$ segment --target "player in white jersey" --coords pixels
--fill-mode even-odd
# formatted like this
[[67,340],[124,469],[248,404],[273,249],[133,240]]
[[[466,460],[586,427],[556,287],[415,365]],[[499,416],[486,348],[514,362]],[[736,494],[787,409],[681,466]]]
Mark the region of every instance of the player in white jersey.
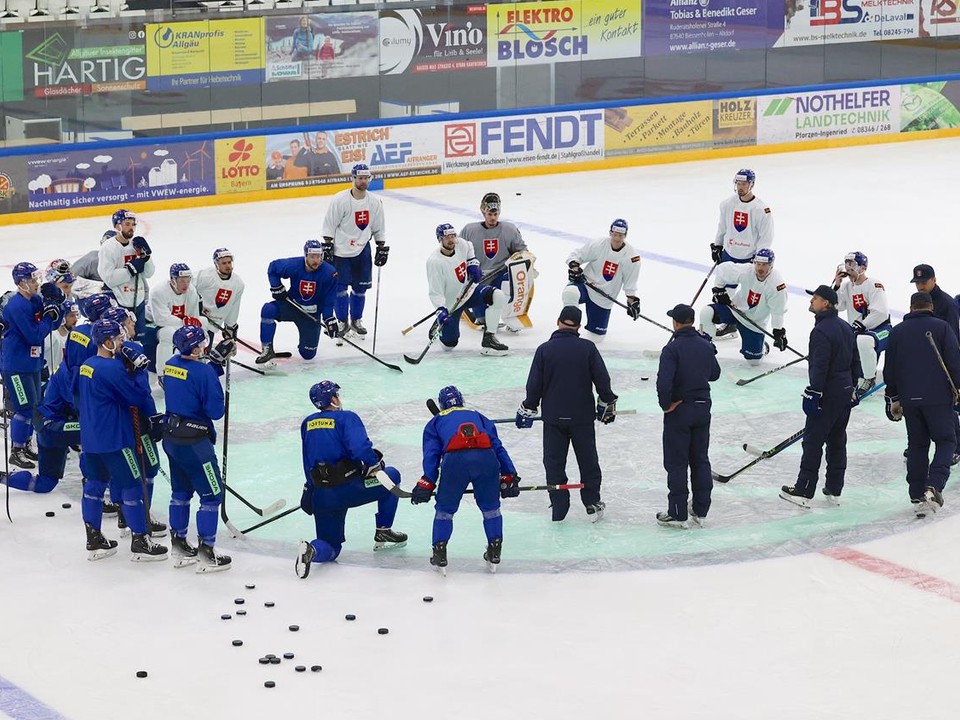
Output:
[[241,299],[245,286],[244,281],[234,270],[234,255],[228,248],[217,248],[213,254],[213,265],[202,268],[194,278],[193,285],[200,297],[203,315],[211,321],[211,331],[222,326],[224,339],[236,338]]
[[77,301],[98,293],[102,292],[102,282],[92,280],[78,276],[73,270],[70,262],[62,258],[57,258],[50,262],[45,272],[45,280],[56,284],[64,293],[65,297]]
[[436,228],[436,236],[440,246],[428,256],[426,265],[429,297],[436,310],[436,323],[439,327],[441,343],[450,350],[458,344],[460,335],[459,318],[464,309],[469,306],[477,317],[483,317],[486,322],[480,352],[485,355],[504,355],[509,348],[498,340],[495,333],[507,299],[502,291],[489,285],[479,284],[481,272],[471,244],[457,236],[455,228],[450,223],[443,223]]
[[[483,277],[498,270],[503,270],[490,280],[490,284],[501,289],[509,301],[504,313],[505,328],[512,332],[518,332],[530,323],[526,318],[533,291],[533,281],[537,274],[533,267],[536,258],[529,252],[518,228],[512,223],[500,220],[502,205],[498,193],[490,192],[483,196],[480,207],[484,220],[465,225],[459,235],[472,244]],[[474,322],[478,319],[470,317]]]
[[157,328],[156,368],[158,377],[163,378],[165,363],[175,352],[173,337],[175,331],[181,327],[191,325],[207,330],[209,325],[200,314],[200,297],[191,284],[192,272],[185,263],[176,263],[170,266],[170,281],[154,289],[151,295],[149,309],[149,319]]
[[61,306],[63,319],[62,324],[48,335],[45,342],[44,355],[46,366],[43,373],[45,379],[53,375],[59,367],[63,360],[63,351],[67,337],[77,324],[79,319],[79,310],[77,302],[73,299],[68,297]]
[[845,311],[856,335],[857,345],[863,371],[863,377],[856,391],[861,396],[876,384],[876,375],[879,356],[886,348],[889,333],[892,328],[886,294],[883,284],[867,277],[866,273],[868,262],[867,256],[861,252],[856,251],[846,254],[843,265],[838,267],[833,284],[838,296],[838,311]]
[[[372,284],[372,265],[385,266],[390,248],[386,244],[382,200],[367,191],[372,175],[366,164],[357,164],[352,168],[353,186],[333,196],[322,226],[325,260],[333,264],[338,274],[335,313],[339,323],[339,335],[352,331],[361,339],[368,333],[361,321],[365,303],[365,294]],[[376,242],[376,258],[371,260],[370,238]]]
[[[717,286],[713,288],[713,302],[700,311],[701,330],[711,337],[715,337],[717,323],[724,323],[740,329],[741,353],[751,366],[758,364],[765,353],[764,335],[756,328],[768,328],[768,320],[773,325],[774,347],[783,352],[788,343],[784,326],[784,315],[787,309],[787,286],[778,270],[774,269],[775,253],[768,249],[759,249],[751,265],[729,262],[718,264],[715,278]],[[738,289],[733,298],[728,295],[727,288],[737,285]],[[730,309],[735,308],[744,314],[751,322],[745,321]]]
[[774,239],[774,227],[770,208],[759,198],[752,193],[756,176],[751,169],[742,169],[734,177],[735,195],[728,198],[721,203],[717,233],[711,244],[711,255],[715,263],[731,261],[741,263],[751,262],[758,249],[772,247]]
[[585,284],[585,279],[615,299],[623,289],[626,296],[629,316],[635,320],[639,317],[640,309],[638,294],[638,282],[641,259],[635,248],[625,241],[629,226],[626,221],[618,218],[610,226],[609,237],[590,242],[572,252],[567,258],[569,283],[563,290],[562,299],[564,306],[585,304],[587,319],[585,330],[596,336],[604,336],[607,331],[612,301],[601,296]]
[[151,249],[145,238],[135,235],[137,220],[135,214],[125,209],[119,209],[112,216],[115,233],[111,238],[107,232],[99,250],[97,270],[104,283],[113,294],[119,306],[129,310],[135,314],[138,339],[142,336],[145,325],[145,301],[147,290],[147,279],[153,276],[155,268],[151,256]]

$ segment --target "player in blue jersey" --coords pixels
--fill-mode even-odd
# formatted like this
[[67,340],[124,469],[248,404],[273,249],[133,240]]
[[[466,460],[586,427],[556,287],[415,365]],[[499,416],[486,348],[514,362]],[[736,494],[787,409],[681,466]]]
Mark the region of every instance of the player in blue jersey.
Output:
[[310,387],[310,400],[319,411],[308,416],[301,425],[302,455],[306,481],[301,502],[302,509],[315,518],[316,539],[310,542],[301,541],[295,566],[298,577],[307,578],[312,563],[329,562],[337,558],[345,541],[344,524],[348,509],[375,502],[377,506],[374,548],[403,547],[408,535],[391,529],[399,500],[375,477],[378,471],[384,471],[395,485],[399,485],[401,478],[397,468],[384,465],[381,453],[374,449],[362,421],[356,413],[343,409],[339,393],[341,388],[332,381],[325,380]]
[[513,463],[498,437],[495,425],[480,412],[464,409],[462,393],[453,385],[439,390],[438,401],[441,412],[429,421],[423,430],[423,476],[413,490],[411,502],[415,504],[428,502],[436,487],[435,516],[433,526],[433,553],[430,562],[444,575],[447,564],[447,545],[453,531],[453,519],[468,485],[473,485],[475,501],[483,516],[483,524],[488,543],[483,557],[492,573],[500,561],[503,532],[500,499],[519,495],[519,479]]
[[[131,552],[133,561],[165,560],[168,552],[166,547],[153,542],[147,533],[147,514],[142,487],[142,465],[131,410],[141,409],[149,418],[158,418],[152,396],[142,390],[118,356],[122,347],[122,331],[119,324],[111,320],[99,319],[91,328],[92,339],[97,348],[97,354],[81,365],[78,377],[82,452],[80,460],[81,470],[86,480],[83,493],[82,512],[86,528],[89,559],[97,560],[115,553],[116,542],[105,539],[101,532],[103,495],[109,482],[116,479],[121,487],[126,519],[132,530]],[[163,428],[159,422],[152,422],[151,431],[156,440]]]
[[[256,360],[258,364],[269,363],[275,356],[273,345],[277,322],[294,322],[299,330],[298,352],[305,359],[312,359],[316,354],[322,327],[331,338],[338,337],[338,327],[334,312],[334,303],[336,298],[337,274],[332,265],[324,262],[322,244],[316,240],[308,240],[304,246],[304,256],[274,260],[269,264],[267,273],[274,301],[264,304],[261,313],[260,337],[263,350]],[[291,301],[299,306],[307,315],[291,305]],[[289,289],[283,285],[284,278],[289,280]]]
[[[164,369],[164,390],[166,402],[166,420],[162,446],[169,460],[172,490],[170,505],[171,544],[177,568],[197,563],[197,572],[213,572],[231,569],[231,557],[215,552],[219,510],[225,489],[214,445],[216,435],[214,421],[223,418],[225,411],[225,398],[219,379],[223,365],[234,351],[235,341],[231,339],[221,341],[211,353],[212,366],[203,362],[207,335],[203,329],[185,325],[174,332],[173,343],[177,351],[167,362]],[[200,548],[191,545],[187,539],[191,500],[195,492],[199,497],[199,508],[195,516]]]
[[24,469],[34,469],[38,456],[29,445],[33,431],[32,420],[34,411],[41,399],[41,371],[44,363],[43,348],[46,337],[61,324],[64,295],[53,283],[40,284],[40,272],[31,262],[16,263],[12,271],[12,278],[18,289],[3,308],[3,335],[0,352],[0,366],[3,376],[6,406],[14,411],[10,427],[12,447],[9,463]]
[[71,376],[71,383],[75,387],[79,368],[86,360],[96,354],[96,347],[91,338],[91,325],[98,320],[104,311],[114,306],[110,296],[104,293],[97,293],[80,302],[80,311],[87,318],[87,322],[79,323],[72,329],[65,339],[63,364],[67,366]]

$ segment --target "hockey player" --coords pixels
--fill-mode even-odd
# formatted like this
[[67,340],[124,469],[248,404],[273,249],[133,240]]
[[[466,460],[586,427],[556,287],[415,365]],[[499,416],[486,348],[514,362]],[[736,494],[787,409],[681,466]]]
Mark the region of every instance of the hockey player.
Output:
[[722,202],[720,206],[720,214],[716,236],[710,246],[712,259],[716,265],[722,262],[749,263],[759,249],[772,247],[774,239],[774,227],[770,208],[759,198],[752,193],[756,177],[754,171],[742,168],[734,177],[735,194]]
[[584,284],[589,281],[612,297],[617,297],[622,288],[626,296],[629,316],[635,320],[639,317],[640,309],[637,286],[641,259],[639,254],[626,240],[628,225],[626,220],[618,218],[610,226],[609,237],[591,242],[572,252],[567,258],[569,284],[563,289],[562,300],[565,306],[585,304],[587,320],[585,330],[596,336],[604,336],[607,331],[612,301],[599,295]]
[[475,257],[479,260],[481,273],[484,277],[495,271],[503,271],[490,280],[491,285],[501,289],[508,298],[504,319],[506,329],[512,332],[519,332],[525,324],[518,317],[525,318],[532,296],[533,282],[536,272],[533,268],[534,256],[529,251],[516,225],[500,220],[501,200],[497,193],[490,192],[484,195],[480,205],[483,220],[465,225],[459,235],[473,245]]
[[344,524],[348,509],[376,502],[377,506],[374,548],[404,547],[408,535],[392,529],[398,500],[375,476],[378,471],[384,471],[395,485],[400,485],[401,477],[397,468],[384,465],[381,453],[374,449],[362,421],[356,413],[343,409],[339,385],[329,380],[325,380],[310,387],[309,398],[318,411],[308,416],[301,425],[302,454],[305,482],[301,505],[304,511],[314,516],[316,537],[312,542],[301,541],[295,566],[297,577],[307,578],[313,563],[331,562],[338,557],[345,541]]
[[477,506],[482,513],[484,530],[488,543],[483,556],[491,572],[495,572],[501,556],[503,533],[500,499],[519,496],[519,477],[512,461],[499,439],[494,424],[478,411],[464,409],[462,393],[454,386],[447,386],[440,390],[438,397],[440,412],[428,422],[423,431],[423,475],[412,492],[411,503],[427,503],[436,488],[435,515],[433,525],[433,551],[430,563],[444,574],[447,563],[447,546],[453,531],[453,519],[468,485],[472,485]]
[[[764,248],[757,252],[751,264],[724,262],[717,267],[715,278],[717,286],[713,288],[713,302],[700,311],[700,330],[713,339],[716,335],[718,322],[740,329],[741,353],[750,365],[758,365],[766,351],[764,337],[758,328],[766,329],[769,320],[773,326],[774,347],[783,352],[788,344],[784,322],[784,315],[787,309],[787,287],[780,273],[774,267],[775,255],[772,250]],[[733,286],[739,288],[733,298],[729,296],[727,288]],[[744,320],[731,309],[737,308],[750,322]]]
[[34,469],[38,456],[29,445],[33,431],[32,420],[34,411],[41,399],[41,372],[44,360],[44,346],[47,336],[61,325],[63,294],[53,283],[39,284],[40,274],[35,265],[28,262],[20,262],[13,267],[12,277],[17,289],[3,308],[3,335],[0,362],[3,377],[6,406],[14,411],[10,426],[10,431],[13,448],[9,459],[10,463],[24,469]]
[[[141,483],[141,472],[131,410],[138,408],[151,418],[158,418],[153,398],[136,384],[122,361],[116,357],[122,346],[122,331],[120,325],[111,320],[99,319],[91,328],[92,339],[98,353],[82,364],[78,378],[81,425],[81,470],[86,480],[83,493],[82,512],[86,528],[89,557],[93,561],[116,553],[116,542],[106,540],[101,533],[103,495],[109,482],[115,480],[120,483],[126,519],[133,531],[131,545],[132,561],[166,560],[168,549],[153,542],[148,535],[147,515]],[[149,428],[155,439],[160,438],[161,424],[157,421]]]
[[156,366],[158,377],[165,378],[163,368],[166,360],[174,354],[173,335],[180,327],[191,326],[201,328],[205,333],[209,325],[205,318],[201,317],[200,308],[200,297],[191,284],[193,273],[185,263],[174,263],[169,269],[169,282],[154,289],[150,297],[148,318],[157,328]]
[[[292,322],[296,324],[299,334],[298,353],[305,359],[312,359],[316,355],[322,327],[330,338],[337,338],[339,330],[334,311],[337,283],[337,274],[332,265],[324,262],[324,253],[321,242],[309,239],[304,246],[304,254],[302,258],[295,257],[275,260],[269,264],[267,272],[273,301],[263,305],[261,312],[260,339],[263,350],[256,360],[258,364],[268,363],[275,357],[273,346],[277,322]],[[315,319],[308,318],[296,308],[291,306],[291,301]],[[282,283],[282,279],[290,279],[289,291]]]
[[[332,199],[325,216],[322,228],[325,259],[333,264],[337,272],[336,315],[339,322],[339,333],[344,336],[349,329],[362,339],[368,333],[361,321],[365,303],[365,293],[372,285],[372,263],[381,268],[387,263],[389,248],[385,243],[384,213],[381,199],[367,191],[372,175],[367,164],[357,164],[352,168],[353,186],[335,195]],[[376,255],[371,263],[370,238],[376,242]]]
[[61,257],[50,262],[47,268],[45,276],[47,281],[55,282],[69,299],[78,300],[85,298],[102,291],[102,282],[77,275],[70,262]]
[[885,350],[889,333],[892,328],[885,289],[882,283],[868,278],[866,274],[868,259],[862,252],[854,251],[846,255],[842,266],[838,268],[832,285],[838,296],[838,311],[846,311],[848,320],[854,329],[863,376],[857,388],[858,395],[862,396],[876,384],[877,365],[880,354]]
[[[163,386],[166,405],[163,446],[170,465],[171,495],[169,515],[171,530],[171,545],[177,568],[197,563],[197,572],[211,572],[229,570],[232,559],[215,551],[219,510],[225,490],[214,446],[216,434],[213,422],[223,417],[225,410],[224,393],[218,378],[234,349],[235,340],[222,340],[210,354],[212,366],[203,362],[203,349],[207,341],[207,334],[196,326],[183,326],[175,331],[172,338],[178,354],[168,359],[164,369],[165,381]],[[187,539],[191,499],[195,493],[200,497],[196,519],[199,548],[191,545]]]
[[221,326],[223,339],[236,338],[240,305],[245,286],[243,280],[234,270],[234,255],[228,248],[217,248],[213,254],[213,265],[200,269],[194,279],[194,286],[200,298],[202,312],[212,326],[211,330]]
[[78,322],[79,314],[77,303],[73,300],[68,298],[61,305],[63,319],[60,327],[50,333],[47,337],[45,349],[45,367],[43,373],[44,381],[52,376],[62,363],[64,356],[64,348],[67,338]]
[[440,245],[428,258],[426,264],[429,298],[436,310],[435,328],[439,327],[440,341],[448,350],[456,347],[460,337],[459,318],[465,307],[471,307],[475,317],[484,318],[484,330],[481,345],[481,355],[505,355],[509,348],[498,340],[495,334],[506,302],[503,292],[493,286],[479,284],[481,277],[480,267],[471,244],[456,235],[456,231],[450,223],[444,223],[436,227],[436,236]]
[[137,220],[133,212],[123,209],[115,211],[112,217],[115,234],[111,237],[106,237],[99,250],[98,259],[98,272],[104,283],[112,292],[118,305],[134,313],[138,338],[142,337],[145,327],[145,302],[148,290],[147,279],[153,276],[155,269],[151,256],[151,249],[146,239],[141,236],[135,236]]

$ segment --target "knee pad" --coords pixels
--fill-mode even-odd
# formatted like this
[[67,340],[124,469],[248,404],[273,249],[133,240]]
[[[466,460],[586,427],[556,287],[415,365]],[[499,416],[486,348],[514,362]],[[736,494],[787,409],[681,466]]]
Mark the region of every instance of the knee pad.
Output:
[[441,344],[450,349],[454,348],[458,345],[459,339],[449,340],[451,341],[441,339]]
[[349,293],[349,285],[337,285],[336,297],[348,297]]
[[276,304],[273,302],[268,302],[263,305],[261,311],[261,321],[276,321],[278,310]]
[[102,481],[88,479],[83,485],[83,497],[91,500],[102,501],[107,487],[107,483]]
[[494,300],[494,294],[497,290],[493,287],[488,285],[481,285],[478,289],[480,298],[482,299],[485,305],[489,306],[493,304]]
[[209,511],[218,513],[222,502],[222,493],[216,493],[218,494],[201,496],[199,511]]
[[564,287],[561,298],[564,306],[570,305],[574,306],[580,304],[580,291],[578,287],[574,285],[569,285]]
[[185,506],[189,507],[191,499],[193,495],[193,490],[189,491],[175,491],[171,493],[171,497],[170,504],[174,506]]
[[316,356],[317,351],[317,347],[299,347],[298,349],[299,353],[302,358],[307,360],[312,359]]
[[857,335],[857,345],[861,352],[868,351],[875,351],[876,345],[876,340],[872,335],[866,334]]
[[37,475],[32,490],[36,493],[49,493],[58,485],[59,479],[44,475]]
[[495,508],[486,510],[482,510],[482,516],[484,520],[494,519],[492,518],[500,517],[502,514],[500,507]]

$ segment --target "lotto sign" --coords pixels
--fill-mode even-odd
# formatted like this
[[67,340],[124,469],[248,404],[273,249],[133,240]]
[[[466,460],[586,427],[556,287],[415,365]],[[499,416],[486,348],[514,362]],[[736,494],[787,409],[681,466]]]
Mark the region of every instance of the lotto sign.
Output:
[[901,92],[900,86],[883,86],[861,89],[799,94],[786,96],[767,96],[758,100],[757,132],[758,144],[768,144],[840,137],[887,134],[899,132]]
[[217,194],[266,190],[266,173],[264,164],[265,140],[263,136],[222,139],[215,141],[216,179]]
[[787,23],[783,34],[774,47],[793,46],[914,38],[919,34],[920,0],[810,0],[807,7],[797,10]]

